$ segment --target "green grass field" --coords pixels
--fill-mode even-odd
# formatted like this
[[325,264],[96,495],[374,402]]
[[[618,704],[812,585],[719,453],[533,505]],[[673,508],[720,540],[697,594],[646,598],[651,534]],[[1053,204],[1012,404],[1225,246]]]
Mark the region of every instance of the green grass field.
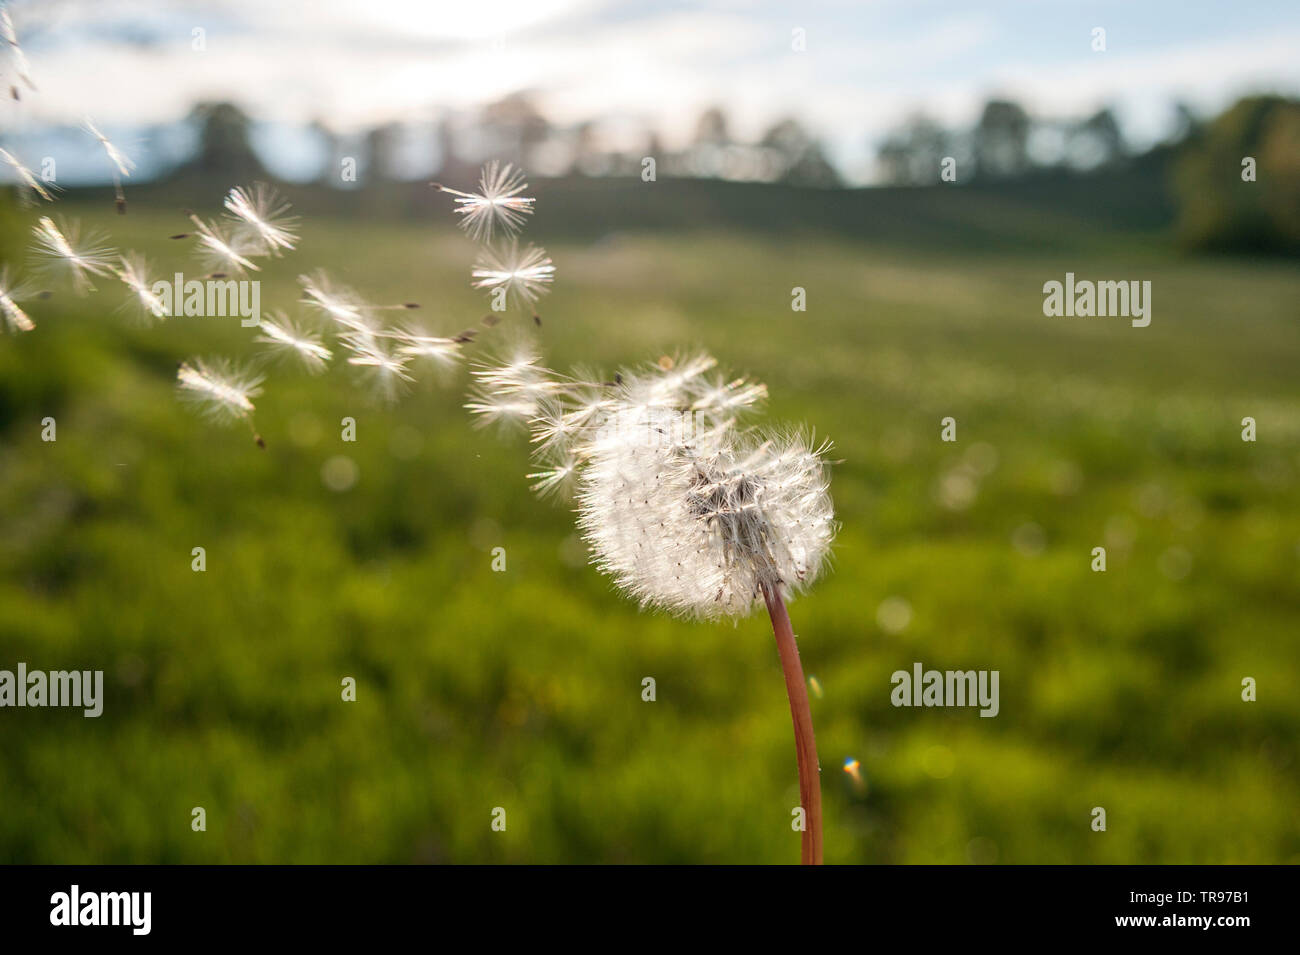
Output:
[[[772,388],[765,423],[806,423],[836,443],[833,490],[842,527],[831,572],[791,609],[806,669],[825,689],[813,705],[824,780],[827,862],[1294,862],[1300,859],[1300,657],[1300,276],[1292,264],[1177,258],[1161,243],[1123,235],[1106,245],[946,250],[792,233],[658,232],[553,242],[540,218],[527,237],[547,245],[560,271],[538,339],[553,364],[615,366],[699,346]],[[772,634],[764,618],[713,626],[642,613],[587,566],[567,508],[531,497],[524,439],[474,429],[462,408],[467,372],[422,382],[393,409],[369,401],[341,366],[314,380],[284,368],[270,374],[256,414],[264,453],[243,428],[211,426],[175,399],[175,363],[194,354],[254,355],[253,331],[228,318],[178,318],[148,329],[114,313],[120,290],[105,280],[96,294],[32,304],[36,332],[0,339],[0,668],[104,669],[107,700],[99,720],[65,709],[0,710],[0,862],[797,862],[800,838],[789,823],[798,794],[790,716]],[[418,300],[431,327],[454,333],[484,314],[484,298],[467,286],[475,246],[440,219],[434,224],[308,218],[301,248],[263,273],[262,307],[294,307],[297,274],[323,266],[376,301]],[[1151,280],[1154,320],[1142,330],[1119,318],[1044,318],[1042,284],[1069,271],[1082,278]],[[891,672],[927,668],[1000,670],[1001,713],[891,707]],[[182,217],[140,206],[118,219],[109,202],[59,204],[172,271],[202,271],[168,235],[186,227]],[[321,478],[343,456],[357,467],[354,486],[335,492]],[[483,336],[471,357],[532,324],[516,318]],[[1090,571],[1093,547],[1107,547],[1108,571]],[[357,442],[340,441],[342,417],[357,419]],[[944,416],[957,419],[957,442],[939,440]],[[793,286],[807,289],[807,312],[790,310]],[[206,808],[207,832],[191,831],[191,808]],[[1240,439],[1244,416],[1257,419],[1258,441]],[[1242,702],[1242,678],[1258,681],[1258,701]],[[57,419],[57,442],[40,440],[44,417]],[[507,809],[507,831],[491,831],[492,808]],[[206,548],[207,572],[191,571],[193,547]],[[339,698],[346,676],[357,679],[357,702]],[[657,680],[657,702],[640,699],[645,676]],[[490,570],[496,546],[506,548],[507,572]],[[1090,828],[1096,806],[1107,809],[1107,832]],[[840,767],[860,760],[861,789]]]

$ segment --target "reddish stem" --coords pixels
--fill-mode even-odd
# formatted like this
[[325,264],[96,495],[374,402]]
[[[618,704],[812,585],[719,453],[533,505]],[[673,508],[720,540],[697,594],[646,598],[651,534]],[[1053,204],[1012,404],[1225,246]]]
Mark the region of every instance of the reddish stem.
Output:
[[789,699],[795,736],[801,804],[805,812],[805,828],[802,834],[801,864],[818,865],[823,864],[820,775],[808,692],[791,623],[783,600],[776,589],[764,586],[763,592],[775,635]]

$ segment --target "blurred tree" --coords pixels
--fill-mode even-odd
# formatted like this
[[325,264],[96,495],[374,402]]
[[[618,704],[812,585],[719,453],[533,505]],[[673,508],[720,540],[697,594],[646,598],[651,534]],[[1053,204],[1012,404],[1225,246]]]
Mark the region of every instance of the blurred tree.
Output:
[[1181,142],[1199,134],[1203,129],[1204,125],[1188,103],[1179,100],[1174,106],[1175,118],[1172,132],[1166,141],[1174,143]]
[[186,122],[200,125],[198,153],[187,166],[198,173],[238,181],[265,178],[267,174],[250,143],[250,119],[238,106],[227,102],[207,102],[197,104],[190,112]]
[[595,175],[608,161],[602,152],[597,128],[594,121],[589,120],[579,123],[574,132],[573,145],[572,171],[582,175]]
[[1073,168],[1089,170],[1109,166],[1123,158],[1127,152],[1117,118],[1108,107],[1091,116],[1070,126],[1067,130],[1065,148],[1067,164]]
[[340,170],[339,161],[342,151],[341,144],[341,138],[323,119],[317,118],[310,124],[310,130],[317,138],[321,142],[324,159],[318,181],[328,186],[336,186],[339,181]]
[[492,147],[493,156],[512,161],[526,168],[530,166],[536,150],[551,137],[551,125],[537,108],[529,93],[520,91],[513,93],[483,108],[481,119],[482,129]]
[[830,188],[842,185],[838,173],[826,157],[822,146],[802,125],[792,118],[786,118],[773,125],[760,139],[760,147],[770,151],[776,158],[777,167],[775,179],[790,184]]
[[902,128],[889,136],[877,151],[885,181],[900,185],[920,185],[940,182],[940,170],[943,157],[950,154],[950,134],[935,121],[921,114],[914,114],[906,120]]
[[1243,98],[1189,139],[1175,168],[1175,186],[1180,205],[1179,238],[1191,248],[1300,253],[1300,100],[1269,95]]
[[703,112],[697,122],[693,144],[699,146],[723,147],[731,143],[728,127],[728,122],[724,113],[720,107],[712,107]]
[[366,134],[367,178],[372,181],[377,181],[395,178],[399,165],[397,157],[397,151],[402,132],[402,126],[394,121],[373,128]]
[[706,110],[697,121],[694,137],[686,153],[685,164],[690,174],[708,178],[721,176],[726,165],[725,154],[731,143],[727,119],[721,108],[713,107]]
[[976,168],[976,175],[982,178],[1008,178],[1022,175],[1030,166],[1027,146],[1031,123],[1029,116],[1019,104],[1004,100],[989,100],[973,133]]

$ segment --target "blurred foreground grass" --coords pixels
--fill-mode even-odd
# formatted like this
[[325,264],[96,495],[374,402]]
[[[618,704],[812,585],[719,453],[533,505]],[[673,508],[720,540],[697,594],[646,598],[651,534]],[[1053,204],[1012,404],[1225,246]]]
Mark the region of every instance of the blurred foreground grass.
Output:
[[[569,246],[529,232],[552,251],[560,278],[543,307],[542,346],[555,365],[627,363],[699,346],[771,385],[770,424],[807,422],[837,444],[833,489],[843,526],[832,573],[791,609],[807,669],[825,688],[814,706],[826,801],[828,862],[1280,862],[1300,859],[1300,657],[1300,276],[1288,265],[1176,259],[1156,246],[1117,243],[1112,252],[931,253],[823,238],[621,234]],[[317,380],[276,370],[257,406],[265,453],[239,428],[205,424],[174,399],[174,364],[190,354],[252,354],[252,332],[231,319],[179,318],[145,329],[113,313],[120,292],[105,280],[95,295],[33,304],[36,332],[0,340],[0,668],[104,669],[107,701],[99,720],[71,710],[0,710],[0,862],[793,862],[800,838],[789,826],[798,791],[790,719],[772,637],[763,618],[710,626],[641,613],[587,567],[567,510],[530,497],[526,442],[472,429],[463,410],[464,369],[388,408],[370,403],[339,367]],[[430,326],[451,333],[474,323],[485,305],[465,280],[475,246],[446,228],[310,219],[300,250],[263,273],[262,308],[295,306],[297,273],[323,266],[377,301],[419,300]],[[1080,278],[1152,280],[1153,323],[1043,317],[1041,284],[1069,270]],[[1001,711],[893,709],[889,674],[912,666],[1001,671]],[[62,205],[112,231],[116,245],[148,252],[162,274],[199,271],[169,234],[185,227],[178,215]],[[335,492],[321,478],[356,467],[355,484]],[[861,760],[863,792],[840,769],[846,757]],[[1090,572],[1091,548],[1107,546],[1108,572]],[[340,702],[342,677],[357,678],[357,703]],[[341,417],[357,419],[357,443],[340,441]],[[808,312],[791,312],[791,287],[807,289]],[[940,442],[940,418],[952,415],[959,441]],[[43,417],[57,418],[58,442],[39,440]],[[206,547],[207,573],[190,571],[192,547]],[[1240,440],[1242,417],[1258,420],[1258,442]],[[1108,832],[1090,830],[1092,807],[1106,807]],[[1258,703],[1241,702],[1244,676],[1258,680]],[[657,679],[658,702],[640,701],[644,676]],[[207,809],[207,832],[190,831],[193,806]],[[495,546],[507,549],[507,572],[490,571]],[[489,829],[496,806],[508,810],[507,832]]]

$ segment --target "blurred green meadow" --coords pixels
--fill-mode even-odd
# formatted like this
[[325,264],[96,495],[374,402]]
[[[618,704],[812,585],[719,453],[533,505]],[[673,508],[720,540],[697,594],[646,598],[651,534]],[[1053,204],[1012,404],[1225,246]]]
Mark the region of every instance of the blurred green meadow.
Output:
[[[823,774],[826,861],[838,863],[1271,863],[1300,861],[1300,272],[1293,261],[1182,257],[1162,238],[1037,214],[987,195],[942,208],[917,189],[912,206],[881,190],[900,221],[949,232],[946,245],[780,228],[549,232],[542,213],[525,235],[548,247],[559,273],[535,337],[554,366],[614,367],[700,347],[772,389],[763,424],[807,424],[836,443],[832,490],[843,525],[830,573],[790,607],[806,668],[824,691],[812,701]],[[713,626],[641,612],[588,566],[568,508],[530,495],[526,439],[474,428],[463,409],[466,369],[424,378],[393,408],[370,400],[340,365],[315,380],[286,367],[271,369],[256,414],[265,452],[242,426],[212,426],[175,399],[175,364],[194,355],[254,356],[253,331],[230,318],[175,318],[147,328],[116,312],[121,290],[105,279],[94,294],[31,303],[36,331],[0,339],[0,669],[103,669],[106,700],[98,720],[69,709],[0,709],[0,862],[448,862],[795,863],[800,851],[790,812],[799,801],[791,721],[772,634],[764,617]],[[298,310],[296,275],[322,266],[375,301],[418,301],[429,327],[449,334],[476,323],[486,305],[466,279],[476,250],[443,213],[425,219],[307,215],[300,250],[264,268],[261,307]],[[139,201],[118,218],[109,197],[64,200],[54,210],[111,231],[115,246],[146,252],[160,275],[202,273],[173,234],[187,227],[178,203]],[[917,662],[928,668],[999,670],[1001,710],[893,708],[890,675]],[[1044,317],[1042,285],[1070,271],[1079,278],[1151,280],[1153,320]],[[471,360],[532,327],[517,316],[479,336]],[[6,252],[21,258],[31,212],[7,214]],[[992,214],[1018,224],[1021,243],[989,243]],[[794,286],[807,289],[807,312],[791,311]],[[939,440],[944,417],[956,419],[957,442]],[[341,441],[342,418],[356,418],[356,443]],[[1242,678],[1257,680],[1257,702],[1242,702]],[[343,678],[356,678],[356,703],[340,700]],[[57,419],[57,441],[40,440],[44,417]],[[1089,569],[1096,546],[1107,548],[1107,571]],[[206,809],[207,831],[191,831],[192,808]],[[642,678],[656,679],[657,701],[642,702]],[[1092,808],[1106,808],[1107,831],[1092,831]],[[190,570],[196,546],[206,548],[207,572]],[[491,571],[494,547],[506,548],[506,572]],[[1257,442],[1240,437],[1245,416],[1257,420]],[[507,831],[491,830],[493,808],[506,809]],[[859,761],[861,786],[842,766]]]

